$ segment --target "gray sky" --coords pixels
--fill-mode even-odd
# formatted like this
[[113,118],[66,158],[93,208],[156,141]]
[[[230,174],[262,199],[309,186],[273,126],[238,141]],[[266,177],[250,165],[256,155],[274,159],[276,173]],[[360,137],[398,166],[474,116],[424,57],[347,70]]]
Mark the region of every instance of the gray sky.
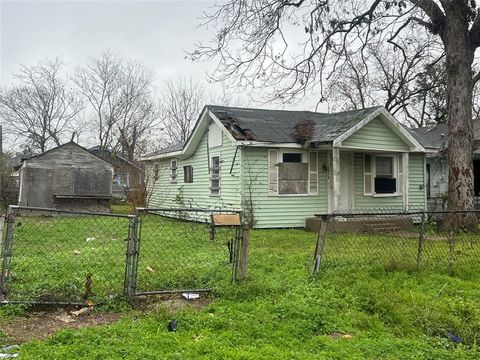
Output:
[[[190,76],[206,85],[207,93],[213,94],[221,92],[221,84],[207,84],[205,73],[213,69],[214,63],[193,63],[185,58],[185,50],[193,49],[193,44],[198,41],[207,42],[215,35],[214,30],[197,27],[202,12],[213,6],[215,2],[210,0],[144,1],[74,1],[70,0],[56,1],[10,1],[0,0],[0,86],[9,86],[12,80],[11,74],[18,68],[18,64],[33,64],[42,59],[61,56],[68,65],[65,71],[70,71],[77,65],[81,65],[88,59],[107,49],[120,51],[127,57],[141,60],[155,71],[159,89],[166,80],[180,76]],[[308,101],[288,106],[290,108],[302,108],[310,110],[315,101]],[[279,107],[278,104],[268,104],[261,107]]]
[[[61,57],[67,65],[65,69],[66,73],[72,72],[75,66],[82,65],[90,58],[95,56],[105,50],[119,51],[129,58],[141,60],[156,73],[156,85],[160,91],[166,80],[177,78],[181,76],[190,77],[203,83],[210,98],[219,97],[222,91],[221,84],[209,84],[206,80],[206,72],[213,70],[215,63],[193,63],[185,58],[185,50],[191,50],[195,42],[209,42],[215,35],[214,29],[197,28],[203,12],[212,7],[215,2],[210,0],[144,1],[74,1],[70,0],[56,1],[12,1],[0,0],[0,87],[9,87],[13,81],[12,74],[19,68],[19,64],[32,65],[43,59]],[[240,97],[243,103],[253,107],[282,108],[279,104],[259,104],[247,99],[247,95],[235,92],[230,98],[234,101]],[[310,110],[314,110],[317,99],[311,98],[305,101],[285,106],[284,108]]]

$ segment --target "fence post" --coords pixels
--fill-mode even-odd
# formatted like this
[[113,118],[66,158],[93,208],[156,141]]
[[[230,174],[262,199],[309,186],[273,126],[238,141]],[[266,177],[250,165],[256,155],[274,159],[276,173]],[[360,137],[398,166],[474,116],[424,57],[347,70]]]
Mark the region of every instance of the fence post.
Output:
[[129,230],[129,235],[127,241],[126,261],[125,280],[125,285],[124,294],[127,299],[131,299],[134,295],[136,290],[136,272],[138,240],[138,229],[139,215],[137,210],[135,216],[130,219]]
[[420,270],[422,254],[423,249],[423,245],[425,230],[425,212],[422,212],[421,219],[420,231],[418,244],[417,259],[416,264],[417,262],[417,271]]
[[9,207],[7,214],[5,217],[6,225],[5,234],[3,234],[3,240],[1,245],[2,260],[2,264],[0,278],[0,300],[3,300],[7,292],[6,285],[8,277],[8,265],[11,258],[12,252],[13,238],[14,230],[15,216],[11,208]]
[[321,221],[319,231],[317,236],[317,240],[315,252],[313,262],[312,274],[318,273],[320,269],[322,259],[323,255],[324,246],[328,227],[330,219],[328,215],[321,216]]
[[449,248],[449,254],[448,269],[450,276],[453,272],[453,266],[455,254],[454,247],[455,238],[454,235],[457,230],[456,231],[456,226],[455,229],[450,231],[448,238]]
[[239,273],[237,279],[242,280],[246,279],[248,274],[248,263],[249,241],[249,230],[248,226],[242,226],[240,232],[241,230],[240,242],[239,263]]

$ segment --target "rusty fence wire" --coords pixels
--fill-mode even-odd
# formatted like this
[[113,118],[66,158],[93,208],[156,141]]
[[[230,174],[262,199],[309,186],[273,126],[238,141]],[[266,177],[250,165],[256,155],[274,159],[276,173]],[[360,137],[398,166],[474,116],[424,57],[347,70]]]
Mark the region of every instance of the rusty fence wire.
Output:
[[[480,229],[479,225],[480,211],[445,211],[427,212],[419,211],[401,212],[381,211],[377,209],[366,212],[338,213],[326,216],[319,216],[317,246],[312,267],[313,273],[321,269],[332,269],[340,267],[356,267],[378,265],[390,270],[428,270],[453,273],[457,271],[471,271],[480,268],[479,262],[480,254]],[[457,228],[455,218],[466,218],[471,226]]]

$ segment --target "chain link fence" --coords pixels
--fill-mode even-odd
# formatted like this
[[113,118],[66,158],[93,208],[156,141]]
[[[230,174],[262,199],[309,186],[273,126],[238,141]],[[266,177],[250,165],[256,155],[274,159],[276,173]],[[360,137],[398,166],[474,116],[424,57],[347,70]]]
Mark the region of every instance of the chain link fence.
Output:
[[17,301],[39,303],[84,303],[88,301],[98,302],[122,296],[124,291],[125,255],[134,216],[64,211],[50,209],[19,207],[10,207],[6,220],[5,232],[2,245],[2,271],[0,280],[0,296],[11,302]]
[[[469,271],[478,267],[480,254],[480,236],[478,220],[480,215],[479,211],[447,211],[427,212],[414,211],[401,213],[375,210],[370,212],[334,214],[327,216],[319,216],[320,222],[313,271],[315,272],[321,267],[326,270],[344,266],[365,266],[378,265],[391,270],[429,270],[442,272]],[[472,221],[472,228],[455,228],[451,225],[447,226],[454,217],[469,217]]]
[[[184,209],[138,209],[137,213],[139,220],[138,245],[138,261],[135,265],[136,276],[135,294],[142,295],[176,291],[207,291],[220,282],[229,279],[235,280],[240,236],[241,238],[240,212],[227,210]],[[212,215],[236,215],[239,222],[235,225],[229,224],[216,224],[212,219]]]
[[[239,211],[191,209],[137,209],[136,215],[108,214],[68,211],[52,209],[11,206],[7,215],[0,247],[0,303],[23,302],[41,304],[77,304],[98,303],[124,297],[184,291],[208,291],[221,281],[236,280],[239,263],[240,239],[242,235],[241,216]],[[214,216],[235,215],[236,224],[214,223]]]

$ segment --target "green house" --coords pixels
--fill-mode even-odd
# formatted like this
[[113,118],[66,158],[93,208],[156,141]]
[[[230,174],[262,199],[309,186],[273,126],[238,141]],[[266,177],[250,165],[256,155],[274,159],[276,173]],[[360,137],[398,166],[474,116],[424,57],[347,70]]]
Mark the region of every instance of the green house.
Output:
[[257,228],[303,227],[307,218],[319,214],[384,209],[397,210],[424,209],[426,204],[425,177],[425,149],[383,106],[332,114],[301,111],[288,111],[212,106],[208,105],[203,110],[192,133],[186,142],[143,156],[151,188],[150,208],[176,207],[241,209]]

